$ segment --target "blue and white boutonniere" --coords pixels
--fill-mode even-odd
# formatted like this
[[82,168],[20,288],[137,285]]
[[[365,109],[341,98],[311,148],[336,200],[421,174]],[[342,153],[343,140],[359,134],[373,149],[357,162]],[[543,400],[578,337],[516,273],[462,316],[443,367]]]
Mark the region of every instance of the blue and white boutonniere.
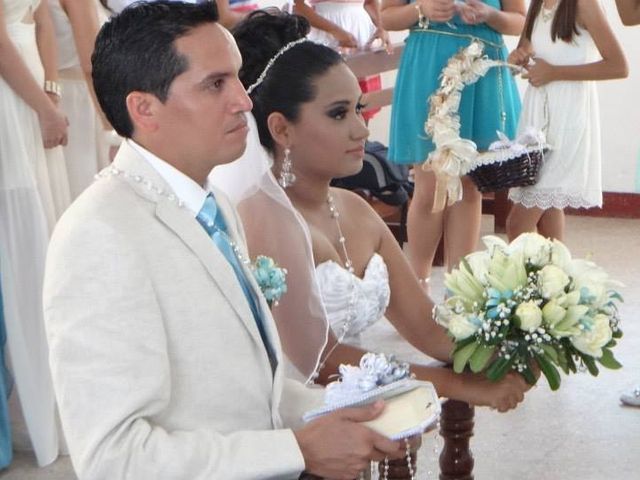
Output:
[[270,307],[278,304],[278,301],[287,290],[286,280],[287,270],[278,266],[274,260],[270,257],[261,255],[257,256],[252,269],[255,278]]

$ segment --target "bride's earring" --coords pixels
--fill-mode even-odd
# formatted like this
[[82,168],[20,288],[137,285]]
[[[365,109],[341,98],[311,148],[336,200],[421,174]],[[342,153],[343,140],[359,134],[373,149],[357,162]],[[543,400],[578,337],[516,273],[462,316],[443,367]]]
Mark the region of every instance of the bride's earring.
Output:
[[278,183],[284,188],[286,188],[294,184],[296,179],[295,175],[292,172],[292,161],[290,155],[290,149],[285,147],[284,153],[284,157],[280,172]]

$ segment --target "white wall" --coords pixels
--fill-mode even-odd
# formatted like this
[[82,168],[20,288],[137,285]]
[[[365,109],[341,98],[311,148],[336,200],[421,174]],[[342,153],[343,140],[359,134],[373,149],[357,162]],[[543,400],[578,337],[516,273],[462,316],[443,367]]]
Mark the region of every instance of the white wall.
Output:
[[[611,25],[626,53],[630,69],[630,75],[626,80],[601,82],[599,84],[603,149],[603,187],[604,191],[629,192],[640,192],[640,27],[624,27],[620,22],[613,0],[602,0]],[[371,138],[388,144],[388,133],[390,108],[385,108],[370,122]],[[383,75],[384,86],[394,85],[395,72]],[[393,32],[393,40],[399,42],[407,35],[402,32]],[[514,47],[518,39],[514,37],[507,37],[507,46]],[[259,0],[259,4],[264,6],[276,3],[272,0]],[[527,86],[524,82],[520,81],[521,91]]]

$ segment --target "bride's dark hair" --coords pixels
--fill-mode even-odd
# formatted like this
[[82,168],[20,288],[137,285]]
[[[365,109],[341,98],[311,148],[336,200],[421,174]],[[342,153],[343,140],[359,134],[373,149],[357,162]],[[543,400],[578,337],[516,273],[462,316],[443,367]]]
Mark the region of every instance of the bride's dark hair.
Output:
[[[261,144],[269,150],[273,152],[274,143],[267,126],[267,118],[273,111],[281,112],[289,121],[297,121],[301,104],[312,101],[317,93],[314,84],[315,79],[325,73],[333,66],[343,61],[340,55],[328,47],[310,42],[303,42],[287,51],[272,65],[262,83],[254,89],[250,96],[253,102],[253,113],[258,127]],[[232,31],[244,61],[238,75],[246,89],[255,82],[271,59],[287,44],[306,36],[310,29],[309,21],[300,16],[292,15],[275,10],[259,10],[252,13]]]

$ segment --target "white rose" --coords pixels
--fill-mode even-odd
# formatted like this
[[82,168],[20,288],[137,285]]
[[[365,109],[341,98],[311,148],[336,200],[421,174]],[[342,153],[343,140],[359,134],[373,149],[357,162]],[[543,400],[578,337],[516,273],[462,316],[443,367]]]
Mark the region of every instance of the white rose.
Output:
[[533,265],[540,266],[547,265],[551,260],[551,241],[536,233],[524,233],[519,236],[510,243],[508,248],[508,252],[513,254],[517,253],[521,253],[525,261],[530,261]]
[[551,248],[551,263],[565,270],[567,269],[572,259],[571,254],[569,250],[563,243],[556,239],[554,239]]
[[449,318],[448,329],[450,334],[454,337],[456,341],[463,340],[471,336],[477,332],[480,327],[480,325],[473,322],[464,314],[454,314]]
[[557,337],[567,337],[581,333],[578,327],[580,321],[588,312],[589,308],[584,305],[574,305],[568,307],[564,318],[559,322],[553,325],[551,329],[552,334]]
[[496,249],[493,253],[489,265],[489,273],[486,277],[491,286],[501,291],[509,290],[513,290],[520,286],[524,286],[527,281],[526,271],[524,265],[519,257],[512,258],[500,249]]
[[573,277],[576,291],[583,293],[590,297],[589,301],[592,305],[599,306],[608,301],[608,290],[618,287],[622,285],[610,279],[607,273],[601,268],[592,262],[581,259],[571,260],[567,270],[569,274]]
[[563,320],[566,314],[566,310],[555,299],[549,301],[542,309],[542,313],[543,319],[546,325],[553,326]]
[[547,265],[541,269],[539,273],[539,285],[543,298],[549,299],[564,294],[564,290],[570,281],[569,276],[560,268],[554,265]]
[[520,329],[527,331],[533,330],[539,327],[542,321],[542,312],[538,306],[532,300],[519,305],[516,310],[515,314],[518,320]]
[[471,303],[476,302],[481,303],[483,299],[484,286],[472,275],[463,269],[455,269],[450,273],[445,274],[445,286],[456,296],[462,297],[462,298]]
[[508,247],[507,243],[499,237],[491,235],[486,236],[482,237],[482,241],[490,254],[494,253],[495,249],[497,249],[505,251]]
[[476,252],[467,255],[465,258],[471,268],[473,274],[480,282],[485,283],[490,261],[490,256],[488,252],[484,251]]
[[594,318],[591,328],[585,330],[581,333],[570,338],[571,343],[580,351],[595,358],[599,358],[603,355],[602,348],[612,339],[612,331],[610,327],[609,319],[606,315],[598,314]]

